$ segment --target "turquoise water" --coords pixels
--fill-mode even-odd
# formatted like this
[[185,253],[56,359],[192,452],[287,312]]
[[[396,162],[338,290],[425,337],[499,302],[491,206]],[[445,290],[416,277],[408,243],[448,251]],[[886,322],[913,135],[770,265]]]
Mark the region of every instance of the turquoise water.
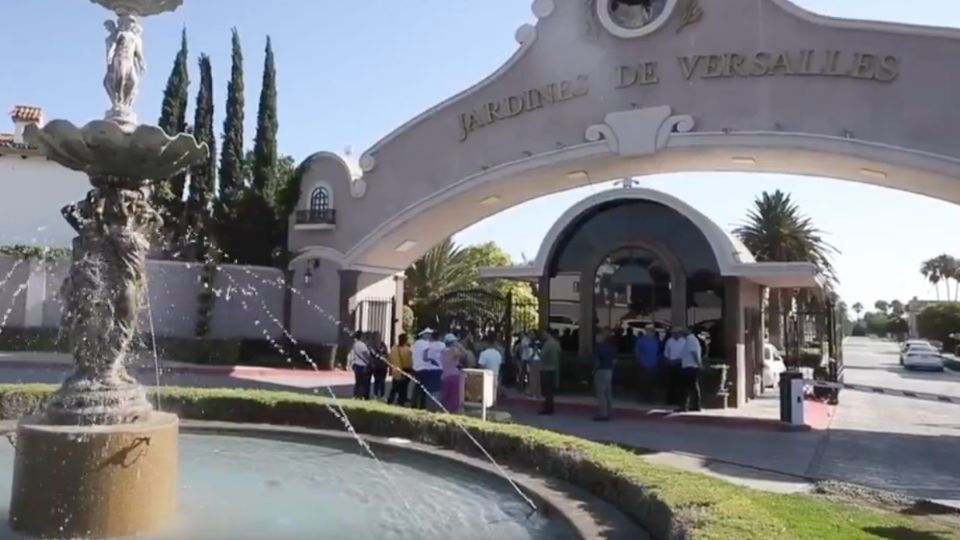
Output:
[[[571,540],[577,537],[565,522],[536,514],[528,518],[529,509],[504,481],[439,459],[397,451],[376,450],[386,473],[348,441],[324,440],[323,446],[276,440],[215,435],[182,435],[180,442],[180,511],[177,522],[166,532],[141,537],[148,540],[301,540],[309,538],[356,540],[488,540]],[[6,528],[14,449],[4,442],[0,447],[0,538],[20,539]]]

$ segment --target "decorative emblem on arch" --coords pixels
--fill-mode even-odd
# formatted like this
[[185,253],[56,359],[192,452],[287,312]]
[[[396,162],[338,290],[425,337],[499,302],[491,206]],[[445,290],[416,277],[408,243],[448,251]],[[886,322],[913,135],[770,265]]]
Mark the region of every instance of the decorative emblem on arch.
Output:
[[670,106],[659,106],[640,109],[610,113],[605,118],[604,123],[592,125],[585,131],[585,139],[590,142],[606,141],[611,151],[625,157],[649,155],[665,147],[673,133],[683,133],[692,131],[696,125],[691,115],[673,115]]
[[700,4],[700,0],[684,0],[684,4],[680,21],[677,31],[679,33],[688,27],[694,25],[702,20],[704,15],[704,11]]
[[608,32],[617,37],[628,39],[641,37],[652,33],[660,29],[669,19],[676,7],[678,0],[593,0],[596,8],[596,15],[600,23]]

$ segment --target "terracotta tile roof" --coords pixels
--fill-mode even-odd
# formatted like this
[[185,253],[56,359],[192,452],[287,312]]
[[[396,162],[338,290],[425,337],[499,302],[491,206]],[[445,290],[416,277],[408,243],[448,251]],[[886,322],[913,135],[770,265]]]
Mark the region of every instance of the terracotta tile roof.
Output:
[[40,122],[42,119],[42,108],[33,106],[23,105],[16,105],[10,113],[11,118],[15,121],[36,122]]
[[14,141],[13,134],[5,133],[0,133],[0,149],[4,149],[6,148],[10,149],[25,150],[35,149],[35,147],[25,143],[18,143]]

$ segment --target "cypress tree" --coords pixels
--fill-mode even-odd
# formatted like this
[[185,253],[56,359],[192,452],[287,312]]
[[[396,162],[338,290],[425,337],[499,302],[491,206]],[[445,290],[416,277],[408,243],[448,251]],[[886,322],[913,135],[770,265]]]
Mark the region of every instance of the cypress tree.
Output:
[[219,197],[226,213],[230,214],[230,208],[237,200],[243,185],[244,135],[244,89],[243,58],[240,39],[238,31],[235,27],[232,31],[232,65],[231,76],[228,86],[228,92],[226,106],[226,116],[223,128],[223,145],[220,159],[219,184]]
[[268,35],[266,43],[262,85],[259,103],[258,119],[254,150],[253,178],[252,182],[254,191],[262,196],[273,183],[278,158],[277,151],[277,135],[278,127],[276,97],[276,78],[274,58],[271,41]]
[[214,196],[217,165],[216,138],[214,133],[213,120],[214,112],[212,70],[209,57],[203,53],[199,58],[200,74],[200,86],[195,107],[194,136],[198,142],[207,144],[209,150],[208,159],[190,168],[190,189],[187,204],[187,215],[184,221],[189,230],[186,241],[193,244],[195,258],[205,259],[207,242],[210,236],[209,232],[211,205]]
[[[188,103],[189,84],[187,34],[185,29],[182,29],[181,46],[175,58],[166,86],[158,126],[171,136],[187,131],[186,118]],[[156,180],[151,193],[151,201],[164,219],[165,223],[162,233],[168,248],[176,243],[177,219],[182,212],[183,206],[182,202],[186,173],[173,178]]]

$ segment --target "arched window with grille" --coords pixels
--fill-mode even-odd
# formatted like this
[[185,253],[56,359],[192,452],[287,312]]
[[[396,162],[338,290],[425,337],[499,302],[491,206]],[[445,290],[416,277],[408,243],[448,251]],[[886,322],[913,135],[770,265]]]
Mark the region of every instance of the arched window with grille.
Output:
[[[331,224],[335,223],[335,212],[333,208],[331,192],[328,186],[322,185],[314,188],[309,199],[309,208],[303,213],[302,217],[298,217],[298,222],[310,224]],[[298,211],[298,216],[302,215]]]
[[322,214],[328,212],[330,209],[330,195],[328,190],[325,186],[321,186],[314,189],[311,196],[310,207],[311,212],[316,215]]

